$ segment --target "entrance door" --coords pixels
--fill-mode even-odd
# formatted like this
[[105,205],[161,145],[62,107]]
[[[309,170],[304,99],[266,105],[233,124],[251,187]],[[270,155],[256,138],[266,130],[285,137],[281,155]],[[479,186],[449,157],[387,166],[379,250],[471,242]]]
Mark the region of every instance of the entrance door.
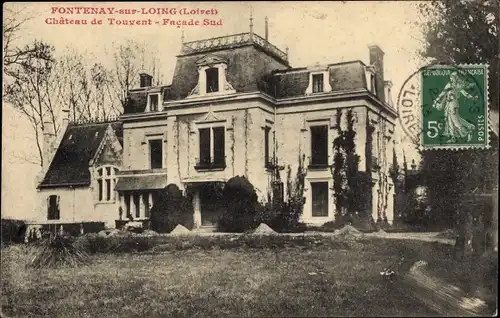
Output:
[[210,185],[200,187],[200,199],[201,221],[201,226],[208,226],[206,227],[216,226],[219,218],[222,214],[224,210],[224,206],[221,199],[220,195],[216,192],[214,187]]

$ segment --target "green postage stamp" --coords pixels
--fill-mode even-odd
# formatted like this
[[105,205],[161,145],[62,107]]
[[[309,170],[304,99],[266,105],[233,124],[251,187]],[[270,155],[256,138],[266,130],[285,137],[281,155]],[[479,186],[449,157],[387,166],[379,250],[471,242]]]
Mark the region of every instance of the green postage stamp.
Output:
[[473,148],[487,148],[489,144],[488,113],[488,65],[470,65],[448,66],[435,65],[420,69],[421,127],[420,141],[422,149]]

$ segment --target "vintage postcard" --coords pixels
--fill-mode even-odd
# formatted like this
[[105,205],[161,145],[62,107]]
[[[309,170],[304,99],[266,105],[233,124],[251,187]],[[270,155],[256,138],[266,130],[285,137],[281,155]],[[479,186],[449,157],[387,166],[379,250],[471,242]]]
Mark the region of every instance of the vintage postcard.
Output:
[[3,5],[1,305],[1,317],[188,317],[497,316],[498,282],[498,118],[500,75],[500,3],[494,0],[434,0],[430,1],[182,2],[8,2]]

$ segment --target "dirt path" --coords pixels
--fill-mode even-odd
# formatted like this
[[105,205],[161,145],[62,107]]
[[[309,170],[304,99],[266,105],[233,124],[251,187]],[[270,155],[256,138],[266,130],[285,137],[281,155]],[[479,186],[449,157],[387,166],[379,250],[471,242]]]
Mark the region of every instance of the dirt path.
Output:
[[440,232],[428,232],[420,233],[422,232],[406,233],[380,233],[376,232],[374,233],[368,233],[364,235],[392,239],[403,239],[416,240],[430,242],[436,242],[444,244],[452,245],[456,244],[454,239],[448,239],[444,238],[436,237]]

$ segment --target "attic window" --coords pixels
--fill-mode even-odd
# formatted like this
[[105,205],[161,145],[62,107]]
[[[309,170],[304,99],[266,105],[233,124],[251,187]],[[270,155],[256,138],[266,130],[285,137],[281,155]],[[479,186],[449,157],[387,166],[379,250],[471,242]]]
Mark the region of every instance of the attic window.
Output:
[[374,74],[372,73],[370,76],[370,82],[371,84],[370,89],[371,87],[371,92],[375,94],[376,92],[376,78]]
[[94,138],[97,138],[99,134],[99,132],[95,132]]
[[314,74],[316,75],[312,75],[313,85],[313,93],[316,93],[323,92],[324,89],[323,82],[324,75],[322,74]]
[[149,96],[149,102],[150,108],[149,106],[150,111],[154,112],[158,111],[158,94],[154,94]]
[[328,68],[319,70],[319,68],[309,72],[309,82],[305,92],[306,95],[318,93],[327,93],[332,91],[332,88],[329,82],[329,72]]
[[205,71],[206,73],[206,92],[209,93],[214,92],[218,92],[219,90],[219,72],[218,68],[209,68]]

